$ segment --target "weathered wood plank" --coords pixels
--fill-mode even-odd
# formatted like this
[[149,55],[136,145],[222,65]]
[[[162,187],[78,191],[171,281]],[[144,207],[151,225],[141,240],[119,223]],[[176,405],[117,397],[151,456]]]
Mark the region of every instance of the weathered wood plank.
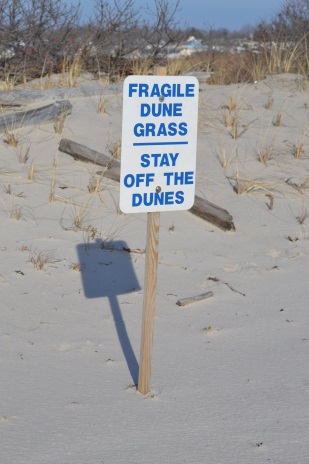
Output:
[[59,151],[66,153],[72,156],[76,159],[89,162],[89,161],[101,166],[108,167],[109,169],[113,168],[118,169],[118,177],[117,181],[119,182],[120,178],[120,162],[104,154],[80,144],[68,139],[64,138],[60,140],[59,147]]
[[192,214],[196,215],[202,219],[213,224],[223,230],[228,231],[230,230],[233,231],[235,230],[235,226],[233,221],[233,217],[228,213],[228,211],[196,195],[195,200],[193,207],[189,210]]
[[104,154],[91,149],[85,146],[65,138],[60,140],[59,147],[59,151],[63,152],[70,155],[75,159],[84,161],[89,162],[89,161],[106,168],[104,172],[104,176],[118,182],[120,181],[120,162]]
[[[66,153],[72,156],[76,159],[95,163],[106,168],[104,172],[104,176],[113,180],[119,182],[120,178],[120,162],[106,155],[79,144],[68,139],[61,139],[59,146],[59,151]],[[225,231],[235,230],[232,216],[224,209],[198,196],[195,196],[195,202],[193,207],[189,211],[193,214]]]
[[61,114],[67,115],[71,113],[72,109],[71,103],[67,100],[62,100],[49,105],[25,111],[19,111],[2,115],[0,118],[0,133],[7,131],[11,131],[19,128],[25,126],[37,124],[43,124],[57,119]]

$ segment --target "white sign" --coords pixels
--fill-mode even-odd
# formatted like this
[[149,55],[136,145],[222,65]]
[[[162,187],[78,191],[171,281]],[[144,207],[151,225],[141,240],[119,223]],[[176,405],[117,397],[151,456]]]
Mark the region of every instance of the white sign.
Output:
[[199,84],[196,78],[191,76],[129,76],[124,80],[122,142],[120,188],[120,209],[125,213],[150,212],[181,210],[189,209],[193,206],[195,193],[196,149],[198,105]]

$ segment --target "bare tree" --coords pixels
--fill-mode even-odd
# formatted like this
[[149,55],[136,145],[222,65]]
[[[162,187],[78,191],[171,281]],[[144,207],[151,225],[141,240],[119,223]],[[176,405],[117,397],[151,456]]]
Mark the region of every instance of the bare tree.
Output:
[[309,0],[287,0],[283,5],[272,22],[273,27],[276,31],[280,31],[280,33],[285,35],[287,39],[292,40],[299,40],[303,37],[309,33]]
[[105,72],[112,78],[116,75],[129,73],[132,71],[130,61],[132,57],[145,57],[154,61],[168,52],[168,47],[177,46],[184,36],[184,32],[180,30],[177,21],[177,15],[179,8],[179,0],[154,0],[154,11],[146,7],[138,11],[134,6],[134,0],[94,0],[94,18],[88,23],[85,44],[84,48],[88,64],[92,69],[99,68],[100,72]]
[[[179,8],[179,0],[154,0],[154,12],[147,7],[142,10],[136,10],[134,0],[93,0],[93,18],[81,26],[80,19],[80,6],[67,5],[67,0],[0,0],[0,68],[9,65],[14,73],[18,70],[25,71],[33,77],[51,72],[58,68],[60,60],[66,55],[74,56],[78,50],[85,63],[92,70],[98,70],[112,76],[129,73],[131,67],[129,60],[132,56],[133,52],[142,57],[146,56],[154,60],[165,55],[170,47],[176,47],[183,38],[185,33],[179,28],[177,21],[177,15]],[[148,14],[146,20],[143,12]]]
[[23,19],[21,9],[21,3],[17,0],[0,0],[0,44],[2,49],[5,47],[15,46],[21,38],[22,31],[23,27]]
[[39,74],[45,66],[46,71],[52,70],[62,54],[72,46],[71,39],[71,34],[79,21],[80,15],[80,6],[67,5],[64,0],[0,0],[0,43],[2,50],[10,48],[14,50],[14,63],[28,67],[31,67],[35,74],[35,68]]
[[143,26],[142,37],[146,46],[148,54],[154,58],[154,59],[163,54],[164,56],[167,52],[169,46],[177,47],[184,37],[184,32],[179,26],[177,19],[177,14],[179,10],[180,0],[171,1],[169,0],[155,0],[154,10],[147,9],[147,13],[151,20],[146,21]]
[[84,52],[87,57],[88,65],[111,75],[117,74],[123,63],[123,59],[129,54],[136,49],[138,45],[136,40],[140,17],[138,12],[134,7],[134,0],[114,0],[113,2],[102,0],[94,0],[94,19],[89,22],[84,29],[86,30],[85,35]]
[[259,24],[257,28],[257,33],[259,37],[269,41],[272,40],[288,41],[292,41],[296,42],[302,39],[309,34],[309,0],[286,0],[281,6],[279,10],[275,13],[273,17],[269,22],[264,21]]
[[[309,0],[286,0],[272,18],[270,22],[264,21],[257,26],[256,37],[259,41],[267,63],[274,72],[284,72],[288,70],[297,72],[307,74],[309,69]],[[276,54],[276,61],[271,59]]]

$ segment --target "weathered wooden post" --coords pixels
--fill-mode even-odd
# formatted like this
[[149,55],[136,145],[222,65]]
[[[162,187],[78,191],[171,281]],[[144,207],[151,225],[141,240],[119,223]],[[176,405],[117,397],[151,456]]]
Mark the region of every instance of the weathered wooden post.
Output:
[[142,395],[146,394],[150,391],[151,371],[152,363],[153,341],[155,310],[157,283],[158,255],[159,234],[160,222],[160,212],[151,212],[147,214],[147,228],[146,249],[145,266],[144,289],[142,324],[140,352],[140,357],[138,383],[138,390]]

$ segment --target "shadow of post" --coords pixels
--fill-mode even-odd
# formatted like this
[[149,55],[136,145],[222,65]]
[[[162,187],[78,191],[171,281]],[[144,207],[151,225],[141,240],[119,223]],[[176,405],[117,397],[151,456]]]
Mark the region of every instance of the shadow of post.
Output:
[[129,247],[124,241],[115,241],[109,244],[109,248],[102,248],[102,242],[99,240],[92,244],[79,244],[77,247],[78,256],[82,271],[81,273],[84,293],[87,298],[93,298],[108,297],[119,341],[131,375],[134,384],[137,384],[138,378],[138,363],[132,347],[121,311],[117,296],[128,293],[141,288],[134,271],[130,255],[123,250]]

